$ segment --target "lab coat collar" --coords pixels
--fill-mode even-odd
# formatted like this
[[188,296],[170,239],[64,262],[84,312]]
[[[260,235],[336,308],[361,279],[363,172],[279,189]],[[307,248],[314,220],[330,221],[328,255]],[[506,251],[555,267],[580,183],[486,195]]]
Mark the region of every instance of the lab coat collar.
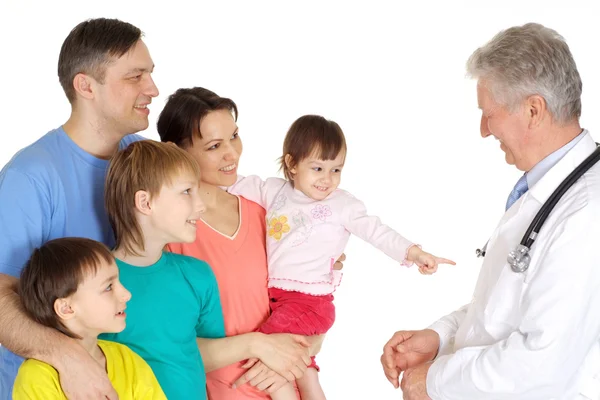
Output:
[[[588,132],[576,145],[529,190],[528,195],[534,198],[543,205],[546,201],[563,180],[582,162],[596,149],[596,145],[592,137]],[[522,198],[521,200],[526,200]]]

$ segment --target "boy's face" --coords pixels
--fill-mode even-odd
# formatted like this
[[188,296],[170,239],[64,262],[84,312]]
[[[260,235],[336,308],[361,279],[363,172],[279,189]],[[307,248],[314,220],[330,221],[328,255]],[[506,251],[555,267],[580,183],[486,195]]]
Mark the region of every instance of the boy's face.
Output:
[[98,268],[95,275],[89,274],[83,282],[79,285],[77,290],[70,298],[69,304],[71,313],[67,313],[70,321],[65,321],[69,329],[81,336],[96,336],[102,333],[115,333],[123,331],[126,325],[126,316],[125,312],[126,304],[131,299],[131,293],[119,282],[119,271],[114,261],[109,264],[103,262]]
[[189,172],[185,172],[174,177],[170,185],[164,185],[158,195],[150,201],[152,210],[151,221],[152,227],[155,228],[155,233],[151,235],[145,235],[155,237],[166,244],[169,243],[190,243],[195,241],[196,237],[196,223],[205,209],[205,207],[199,195],[199,183],[195,175]]

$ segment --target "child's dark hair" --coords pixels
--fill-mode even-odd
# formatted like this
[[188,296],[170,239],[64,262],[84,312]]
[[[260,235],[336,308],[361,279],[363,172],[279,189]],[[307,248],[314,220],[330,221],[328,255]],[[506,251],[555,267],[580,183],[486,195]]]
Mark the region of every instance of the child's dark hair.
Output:
[[[296,120],[290,127],[286,135],[283,146],[283,154],[279,161],[285,176],[289,181],[293,181],[293,175],[290,170],[301,161],[316,153],[316,157],[323,160],[332,160],[336,158],[341,151],[346,151],[346,143],[344,134],[339,125],[335,122],[318,115],[304,115]],[[286,164],[285,157],[290,154],[290,165]]]
[[22,304],[26,312],[32,319],[45,326],[54,328],[72,338],[80,339],[80,337],[67,329],[55,312],[54,306],[57,299],[68,297],[74,293],[87,276],[95,274],[102,263],[114,263],[114,258],[111,252],[104,244],[90,239],[69,237],[50,240],[40,247],[35,249],[21,273],[19,284],[19,293]]

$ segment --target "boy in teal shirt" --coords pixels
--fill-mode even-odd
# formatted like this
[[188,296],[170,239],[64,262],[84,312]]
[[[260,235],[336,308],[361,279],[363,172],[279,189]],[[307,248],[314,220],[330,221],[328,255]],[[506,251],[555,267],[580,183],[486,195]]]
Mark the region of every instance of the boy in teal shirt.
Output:
[[196,222],[205,208],[198,195],[200,172],[195,160],[184,151],[173,145],[148,140],[133,143],[113,157],[107,175],[105,191],[105,204],[116,238],[115,254],[122,284],[133,294],[127,308],[128,324],[122,333],[102,335],[102,339],[111,340],[127,345],[145,359],[152,368],[168,400],[206,399],[206,381],[204,369],[196,338],[220,338],[225,336],[224,323],[216,279],[208,264],[195,258],[169,253],[163,250],[168,242],[194,242],[196,235]]

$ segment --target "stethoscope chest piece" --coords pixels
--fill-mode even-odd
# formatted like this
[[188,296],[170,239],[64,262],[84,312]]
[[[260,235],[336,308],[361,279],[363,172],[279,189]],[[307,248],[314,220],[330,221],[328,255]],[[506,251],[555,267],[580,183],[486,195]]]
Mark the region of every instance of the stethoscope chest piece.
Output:
[[525,245],[519,244],[516,249],[510,251],[507,260],[513,271],[517,273],[521,273],[527,270],[529,266],[531,259],[529,253],[528,255],[530,249]]
[[[522,273],[528,269],[531,259],[529,252],[537,237],[543,224],[565,192],[594,165],[600,160],[600,144],[596,143],[596,149],[563,180],[542,206],[527,229],[520,243],[517,248],[510,252],[507,258],[507,261],[515,273]],[[477,257],[485,256],[487,248],[487,242],[484,247],[476,251]]]

